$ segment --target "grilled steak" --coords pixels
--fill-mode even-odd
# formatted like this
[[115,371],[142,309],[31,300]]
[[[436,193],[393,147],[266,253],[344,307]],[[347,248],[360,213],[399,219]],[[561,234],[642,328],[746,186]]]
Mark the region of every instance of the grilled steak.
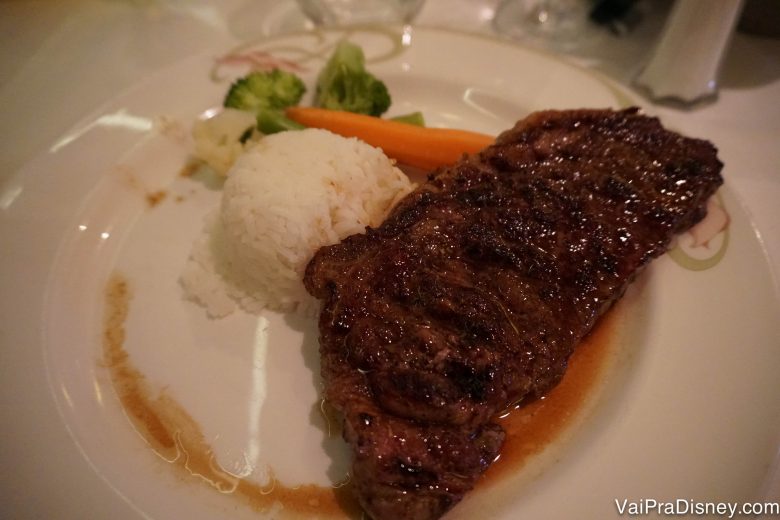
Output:
[[381,226],[319,250],[308,266],[304,281],[309,292],[324,302],[319,324],[325,398],[344,415],[344,436],[354,452],[352,479],[362,506],[375,519],[436,519],[459,501],[498,455],[504,435],[492,418],[520,400],[544,394],[561,379],[573,349],[646,263],[666,250],[673,236],[699,221],[705,215],[705,203],[722,182],[715,148],[706,141],[687,138],[663,129],[659,122],[630,109],[616,112],[605,110],[550,111],[536,113],[519,122],[482,152],[430,173],[428,181],[401,201]]

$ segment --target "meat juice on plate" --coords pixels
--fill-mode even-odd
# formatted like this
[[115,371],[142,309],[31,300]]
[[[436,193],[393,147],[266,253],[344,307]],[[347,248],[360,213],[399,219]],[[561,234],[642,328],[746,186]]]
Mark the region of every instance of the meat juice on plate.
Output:
[[[257,511],[269,510],[279,504],[292,515],[338,518],[360,518],[360,507],[352,493],[347,474],[344,481],[329,487],[303,483],[282,483],[273,478],[270,484],[264,485],[231,475],[216,464],[214,452],[202,433],[200,426],[181,405],[163,392],[156,392],[146,383],[144,374],[136,368],[124,347],[125,323],[132,301],[132,283],[116,272],[108,282],[105,293],[106,316],[103,334],[103,362],[110,373],[112,382],[121,403],[137,431],[157,454],[179,475],[194,482],[206,482],[220,493],[228,493]],[[477,492],[518,473],[533,457],[558,440],[587,407],[589,399],[598,391],[601,377],[608,368],[616,349],[617,325],[628,310],[619,305],[604,317],[571,358],[568,370],[561,383],[543,399],[508,410],[497,422],[508,432],[501,456],[479,482]]]

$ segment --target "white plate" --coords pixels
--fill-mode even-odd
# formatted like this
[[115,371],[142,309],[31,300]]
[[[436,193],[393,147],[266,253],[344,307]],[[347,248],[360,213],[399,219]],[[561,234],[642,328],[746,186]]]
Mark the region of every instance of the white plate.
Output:
[[[205,214],[218,202],[220,192],[195,179],[178,176],[189,153],[188,129],[195,117],[220,103],[230,79],[246,71],[248,63],[292,62],[310,85],[336,39],[346,36],[364,46],[372,70],[387,82],[394,99],[392,114],[421,110],[430,124],[497,133],[536,108],[623,107],[633,99],[605,79],[544,54],[485,38],[438,30],[417,28],[295,34],[250,43],[216,56],[199,56],[160,72],[88,117],[11,181],[0,195],[4,249],[2,306],[7,346],[8,430],[19,451],[7,446],[3,461],[36,486],[26,490],[69,519],[95,507],[115,518],[258,518],[257,512],[234,493],[219,493],[201,480],[184,478],[177,466],[161,459],[135,429],[121,405],[102,357],[106,283],[112,273],[121,272],[132,290],[124,347],[154,397],[161,392],[188,413],[214,451],[216,464],[248,482],[263,482],[270,468],[283,484],[333,484],[345,475],[347,454],[338,436],[328,436],[320,413],[316,321],[270,313],[257,317],[239,313],[218,321],[209,320],[202,309],[183,299],[177,280]],[[780,409],[778,299],[761,244],[744,211],[726,187],[722,200],[731,217],[730,227],[710,247],[691,252],[711,256],[723,246],[726,255],[707,270],[691,271],[667,256],[654,263],[629,311],[633,325],[622,339],[620,360],[590,413],[554,456],[469,497],[451,516],[507,518],[602,518],[617,515],[616,498],[744,502],[772,495],[766,480],[777,467]],[[30,452],[49,462],[47,469],[31,469]],[[89,465],[73,456],[76,445]],[[81,490],[81,496],[50,490]],[[153,206],[149,197],[166,195]]]

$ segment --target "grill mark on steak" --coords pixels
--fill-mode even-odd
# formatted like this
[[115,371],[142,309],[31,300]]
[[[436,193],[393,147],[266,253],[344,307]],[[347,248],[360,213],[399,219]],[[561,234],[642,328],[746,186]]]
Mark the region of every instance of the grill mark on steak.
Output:
[[561,379],[573,349],[646,263],[666,250],[672,237],[702,219],[706,201],[722,182],[715,148],[709,143],[664,130],[658,121],[630,109],[616,112],[607,110],[550,111],[535,113],[500,135],[492,146],[449,167],[434,170],[426,182],[399,203],[381,226],[319,250],[307,267],[304,282],[309,293],[324,301],[319,323],[325,398],[344,415],[344,436],[354,452],[352,477],[361,505],[375,519],[437,519],[462,498],[498,454],[505,434],[491,419],[521,399],[543,395]]

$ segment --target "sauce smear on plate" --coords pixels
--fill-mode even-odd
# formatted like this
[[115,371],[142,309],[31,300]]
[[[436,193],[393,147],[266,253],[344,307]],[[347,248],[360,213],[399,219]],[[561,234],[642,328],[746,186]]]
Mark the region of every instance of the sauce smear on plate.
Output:
[[[109,280],[106,289],[106,316],[103,333],[103,359],[120,402],[139,433],[158,455],[184,476],[194,477],[210,485],[220,492],[232,494],[245,500],[252,508],[263,511],[281,506],[287,512],[307,516],[361,518],[361,511],[348,483],[332,487],[309,484],[294,486],[283,485],[271,475],[270,484],[263,485],[235,476],[220,467],[199,426],[179,404],[164,392],[153,392],[147,383],[144,374],[134,366],[125,348],[125,324],[129,311],[132,294],[127,280],[115,273]],[[517,472],[532,457],[556,440],[587,403],[598,383],[611,351],[620,308],[608,313],[594,330],[575,351],[563,380],[544,398],[510,411],[498,420],[508,434],[500,456],[476,487],[487,486],[501,478]]]
[[551,390],[542,398],[519,406],[507,412],[498,421],[507,434],[500,456],[478,482],[478,487],[489,485],[499,479],[517,471],[528,461],[558,439],[568,427],[581,418],[592,400],[615,349],[618,324],[625,310],[620,301],[616,307],[607,312],[600,320],[588,336],[579,344],[570,358],[566,372],[560,383]]

